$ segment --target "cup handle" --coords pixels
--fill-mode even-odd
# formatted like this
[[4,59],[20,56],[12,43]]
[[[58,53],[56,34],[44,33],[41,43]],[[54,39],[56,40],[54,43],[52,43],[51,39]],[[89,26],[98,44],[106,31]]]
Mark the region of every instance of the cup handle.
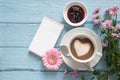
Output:
[[102,53],[98,52],[97,51],[97,56],[100,57],[102,56]]
[[93,61],[94,63],[95,61],[95,63],[99,61],[102,56],[102,53],[98,52],[97,53],[94,58]]

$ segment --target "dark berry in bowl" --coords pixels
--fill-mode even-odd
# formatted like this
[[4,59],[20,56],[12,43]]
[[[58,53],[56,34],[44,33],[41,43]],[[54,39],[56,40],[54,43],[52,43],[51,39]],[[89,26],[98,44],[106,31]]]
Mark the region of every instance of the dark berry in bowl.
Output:
[[72,6],[68,9],[67,16],[69,20],[73,23],[77,23],[82,21],[85,15],[85,13],[83,9],[79,6],[78,5],[74,5]]

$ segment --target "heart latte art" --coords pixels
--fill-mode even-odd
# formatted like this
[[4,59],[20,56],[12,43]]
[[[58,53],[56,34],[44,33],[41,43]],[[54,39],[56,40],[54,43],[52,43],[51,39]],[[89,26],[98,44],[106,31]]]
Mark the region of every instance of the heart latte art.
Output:
[[83,43],[79,40],[77,39],[75,40],[73,45],[77,55],[80,56],[82,56],[88,53],[90,49],[90,45],[91,47],[90,43]]
[[94,51],[94,47],[92,43],[88,38],[86,38],[82,39],[84,38],[81,39],[77,38],[72,41],[70,49],[71,49],[72,54],[75,58],[83,60],[87,59],[91,57]]

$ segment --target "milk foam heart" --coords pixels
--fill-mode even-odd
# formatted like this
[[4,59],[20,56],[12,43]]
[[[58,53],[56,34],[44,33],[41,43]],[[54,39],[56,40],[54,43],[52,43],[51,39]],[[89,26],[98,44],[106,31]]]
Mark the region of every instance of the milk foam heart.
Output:
[[74,42],[74,48],[78,56],[82,56],[88,53],[90,49],[90,43],[83,43],[79,40],[77,38]]

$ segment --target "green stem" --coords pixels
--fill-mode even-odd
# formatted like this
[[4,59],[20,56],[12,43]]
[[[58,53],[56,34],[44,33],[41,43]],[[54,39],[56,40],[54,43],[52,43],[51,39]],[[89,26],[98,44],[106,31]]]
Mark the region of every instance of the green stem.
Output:
[[100,27],[101,25],[100,29],[102,32],[103,28],[102,29],[103,24],[102,26],[103,22],[101,15],[99,18],[100,22]]
[[115,19],[117,22],[117,13]]

